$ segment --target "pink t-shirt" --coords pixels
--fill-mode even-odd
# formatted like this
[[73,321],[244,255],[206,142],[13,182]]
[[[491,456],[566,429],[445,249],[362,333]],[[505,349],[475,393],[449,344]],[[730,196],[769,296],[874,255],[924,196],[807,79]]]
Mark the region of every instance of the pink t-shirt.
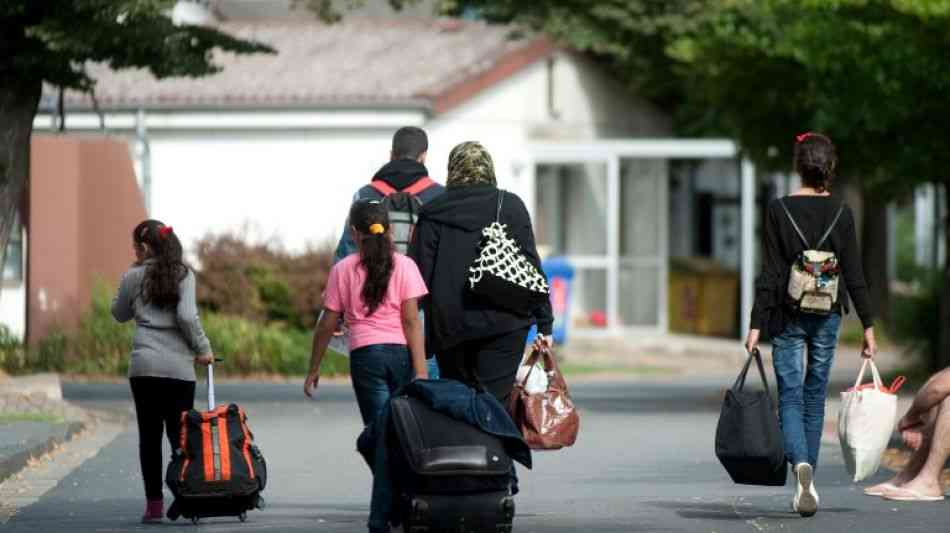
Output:
[[359,254],[352,254],[336,264],[330,272],[324,296],[324,307],[331,311],[343,313],[350,332],[350,346],[352,350],[375,344],[407,344],[401,321],[401,306],[404,301],[425,296],[428,292],[415,261],[397,252],[394,256],[394,266],[386,294],[381,304],[372,315],[367,316],[368,310],[362,300],[361,293],[366,275],[365,269],[361,266]]

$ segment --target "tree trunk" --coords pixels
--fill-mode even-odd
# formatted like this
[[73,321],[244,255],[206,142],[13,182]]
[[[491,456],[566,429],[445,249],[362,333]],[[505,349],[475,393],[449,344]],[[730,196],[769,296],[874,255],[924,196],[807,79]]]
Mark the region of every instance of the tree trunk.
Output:
[[[937,369],[942,369],[950,365],[950,179],[946,179],[944,183],[943,197],[945,202],[943,216],[944,239],[946,253],[943,267],[942,284],[940,303],[940,316],[939,341],[936,355]],[[936,221],[937,225],[941,221]]]
[[9,77],[0,84],[0,271],[5,263],[7,245],[27,188],[29,174],[30,142],[34,118],[42,90],[42,80],[25,81]]
[[863,193],[862,252],[865,278],[869,286],[871,301],[876,314],[883,322],[887,322],[890,316],[890,282],[888,268],[889,260],[888,211],[886,202],[868,193]]

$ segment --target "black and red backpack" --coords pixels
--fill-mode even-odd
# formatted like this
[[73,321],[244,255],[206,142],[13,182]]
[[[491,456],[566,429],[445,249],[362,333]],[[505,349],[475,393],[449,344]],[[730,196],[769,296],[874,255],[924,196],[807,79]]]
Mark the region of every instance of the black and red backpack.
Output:
[[167,514],[172,520],[182,515],[195,521],[204,516],[239,516],[243,521],[246,517],[246,511],[262,507],[260,493],[266,486],[267,475],[266,464],[260,450],[254,445],[253,434],[249,428],[245,411],[234,403],[207,411],[192,410],[182,413],[180,446],[167,470],[166,482],[176,499]]

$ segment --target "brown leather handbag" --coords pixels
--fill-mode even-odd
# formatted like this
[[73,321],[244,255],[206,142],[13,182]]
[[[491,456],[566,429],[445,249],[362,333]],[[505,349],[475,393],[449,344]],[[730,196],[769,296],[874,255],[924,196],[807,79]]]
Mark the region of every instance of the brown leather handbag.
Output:
[[[579,432],[580,420],[574,404],[568,392],[567,385],[550,350],[539,351],[535,350],[524,363],[532,368],[521,382],[516,382],[509,401],[508,410],[530,448],[536,450],[554,450],[573,445]],[[530,375],[540,358],[548,378],[548,388],[542,393],[531,394],[524,389]]]

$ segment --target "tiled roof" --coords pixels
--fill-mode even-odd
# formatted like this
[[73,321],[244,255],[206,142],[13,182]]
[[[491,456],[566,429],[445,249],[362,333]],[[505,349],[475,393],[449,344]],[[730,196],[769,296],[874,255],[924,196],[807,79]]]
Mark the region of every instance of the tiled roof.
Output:
[[[238,56],[218,53],[215,61],[224,68],[221,73],[203,78],[171,78],[159,81],[145,70],[112,71],[103,65],[90,65],[90,72],[97,81],[96,94],[101,108],[170,107],[175,108],[240,107],[292,107],[366,105],[427,107],[441,112],[549,53],[552,49],[546,40],[537,38],[512,39],[510,27],[456,20],[352,18],[335,25],[325,25],[315,21],[272,21],[249,23],[222,23],[219,28],[234,35],[267,43],[279,51],[277,55]],[[92,107],[88,95],[71,92],[67,96],[67,106],[72,109]]]

